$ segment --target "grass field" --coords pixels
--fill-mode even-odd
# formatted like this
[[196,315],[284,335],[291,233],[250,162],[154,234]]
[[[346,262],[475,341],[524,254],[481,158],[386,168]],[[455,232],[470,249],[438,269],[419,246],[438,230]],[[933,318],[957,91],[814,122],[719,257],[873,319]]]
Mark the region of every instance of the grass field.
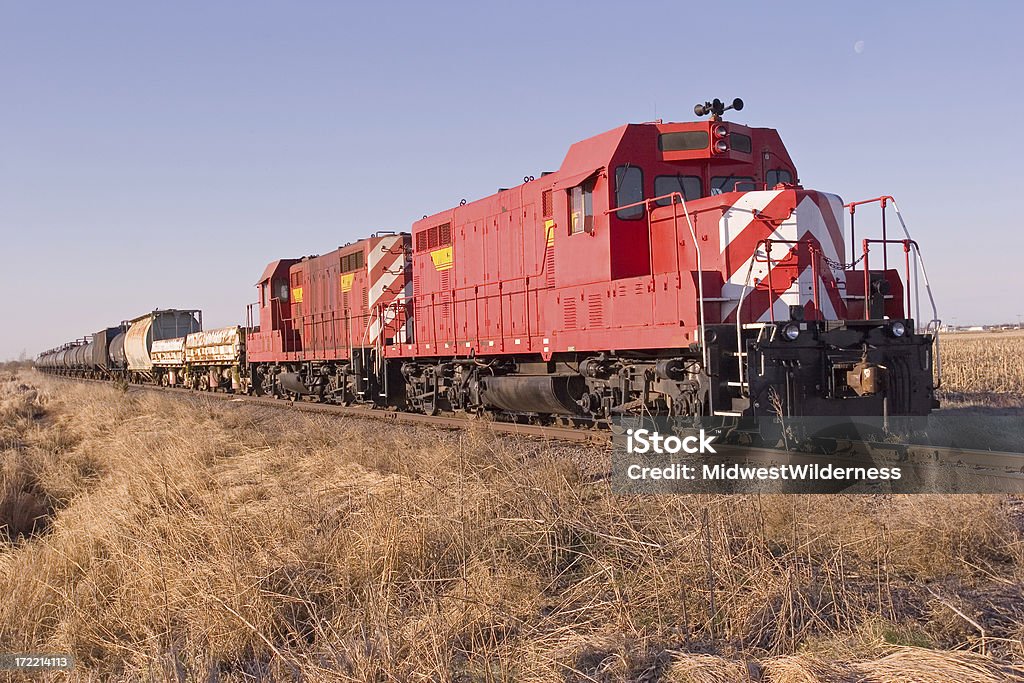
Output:
[[942,386],[940,397],[944,408],[975,410],[993,409],[1024,415],[1024,332],[1013,331],[998,333],[965,333],[945,334],[941,335]]
[[69,652],[79,660],[71,680],[527,681],[850,682],[1024,681],[1024,507],[1001,496],[613,496],[604,477],[607,454],[499,437],[482,430],[454,433],[336,419],[222,402],[191,400],[51,380],[25,372],[0,378],[0,524],[6,528],[0,551],[0,650]]

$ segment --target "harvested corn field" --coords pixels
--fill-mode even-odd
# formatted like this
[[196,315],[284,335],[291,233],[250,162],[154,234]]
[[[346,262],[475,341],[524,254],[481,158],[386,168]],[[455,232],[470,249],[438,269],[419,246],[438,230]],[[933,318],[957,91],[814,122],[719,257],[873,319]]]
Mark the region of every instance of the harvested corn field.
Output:
[[945,407],[974,406],[1000,408],[1024,407],[1024,333],[1015,332],[973,334],[959,333],[941,335],[942,378],[943,382],[941,398]]

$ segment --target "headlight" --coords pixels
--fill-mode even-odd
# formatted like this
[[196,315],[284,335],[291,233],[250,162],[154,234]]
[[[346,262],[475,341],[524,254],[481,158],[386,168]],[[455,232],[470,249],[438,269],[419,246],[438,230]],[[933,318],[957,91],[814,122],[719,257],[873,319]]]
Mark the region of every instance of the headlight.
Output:
[[715,138],[722,138],[726,137],[728,131],[724,125],[716,125],[713,131]]
[[799,325],[794,323],[790,323],[783,328],[783,334],[786,339],[790,341],[794,341],[798,338],[800,334],[800,330]]
[[891,332],[894,337],[902,337],[906,332],[906,328],[904,323],[896,321],[892,323],[890,328]]
[[716,141],[714,147],[715,151],[719,153],[724,153],[728,151],[728,143],[725,139],[721,139]]

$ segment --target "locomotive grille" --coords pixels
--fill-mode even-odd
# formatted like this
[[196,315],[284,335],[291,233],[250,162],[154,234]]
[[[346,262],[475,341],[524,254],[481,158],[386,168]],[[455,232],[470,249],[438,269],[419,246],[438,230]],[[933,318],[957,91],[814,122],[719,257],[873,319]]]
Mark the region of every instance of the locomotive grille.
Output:
[[602,295],[599,293],[591,293],[588,297],[588,324],[591,329],[599,328],[603,326],[603,306]]
[[341,272],[351,272],[362,268],[364,264],[363,251],[359,251],[346,255],[341,258]]
[[545,272],[545,286],[549,288],[554,287],[555,283],[554,270],[555,272],[555,266],[554,245],[548,245],[546,248],[545,262],[544,266]]
[[449,271],[445,270],[440,273],[440,282],[442,291],[441,296],[442,305],[441,306],[441,318],[447,321],[449,319],[451,311],[450,310],[451,306],[450,279]]
[[428,231],[424,230],[417,233],[416,238],[416,251],[419,252],[425,251],[427,248],[427,232]]
[[553,205],[552,190],[545,190],[542,194],[542,214],[544,219],[552,218],[553,214]]
[[447,245],[451,243],[451,223],[445,223],[438,226],[439,240],[439,245],[442,246]]
[[564,329],[569,330],[576,329],[577,325],[577,312],[575,299],[571,298],[565,301],[564,310]]

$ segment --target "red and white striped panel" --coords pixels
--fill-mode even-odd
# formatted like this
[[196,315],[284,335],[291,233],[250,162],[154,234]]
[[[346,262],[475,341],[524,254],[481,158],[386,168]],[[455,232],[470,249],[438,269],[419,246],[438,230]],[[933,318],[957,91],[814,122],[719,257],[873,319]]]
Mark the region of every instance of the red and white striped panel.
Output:
[[[753,288],[757,283],[767,281],[770,269],[778,268],[794,245],[772,244],[772,264],[765,262],[765,244],[757,244],[764,239],[797,241],[805,240],[816,244],[822,253],[834,262],[843,262],[845,254],[843,235],[843,204],[838,196],[815,191],[793,190],[745,192],[723,215],[719,225],[723,264],[722,319],[734,320],[738,300],[744,295],[742,322],[770,321],[773,309],[776,320],[788,320],[790,305],[812,306],[814,298],[813,270],[809,260],[800,263],[797,279],[785,290],[781,290],[780,275],[772,283],[774,290],[770,310],[767,296],[754,294]],[[846,315],[840,288],[843,275],[822,262],[818,270],[819,304],[825,319],[837,319]],[[755,251],[760,256],[754,261]]]
[[397,330],[393,323],[406,308],[406,304],[412,295],[412,281],[406,276],[410,271],[407,267],[407,254],[403,235],[384,236],[371,246],[367,258],[367,267],[369,286],[368,301],[370,313],[370,323],[368,331],[368,343],[372,345],[384,344],[388,337],[406,342],[411,340],[412,320],[403,320]]

